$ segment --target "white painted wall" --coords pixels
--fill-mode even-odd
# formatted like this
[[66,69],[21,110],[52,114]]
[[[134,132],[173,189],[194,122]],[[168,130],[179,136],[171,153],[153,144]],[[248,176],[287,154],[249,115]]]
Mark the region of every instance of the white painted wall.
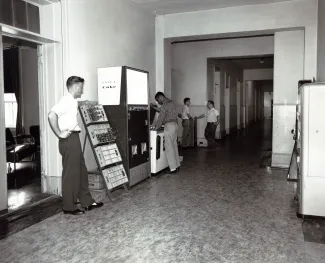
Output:
[[271,114],[272,106],[271,102],[273,98],[273,92],[265,92],[264,90],[264,118],[267,119],[271,118]]
[[19,50],[20,56],[20,73],[22,94],[23,114],[23,123],[26,133],[29,133],[29,127],[35,125],[39,125],[39,117],[38,80],[38,62],[37,49],[21,47]]
[[237,81],[243,82],[243,70],[237,67],[236,65],[229,61],[221,60],[214,60],[214,64],[220,69],[220,74],[224,76],[226,73],[229,74],[228,85],[224,81],[222,86],[219,87],[223,89],[223,95],[224,96],[220,97],[221,103],[218,104],[225,107],[215,107],[221,113],[220,119],[221,125],[218,126],[217,131],[217,138],[221,138],[225,134],[230,134],[231,129],[237,128],[237,95],[240,100],[240,92],[237,91]]
[[170,40],[161,38],[162,35],[164,35],[164,17],[160,16],[161,17],[156,17],[155,24],[155,55],[156,59],[155,62],[156,68],[155,66],[156,72],[156,87],[155,92],[162,91],[168,96],[172,92],[170,87],[171,81],[171,73],[172,71],[170,67],[172,58],[171,55],[171,47]]
[[241,119],[241,101],[240,103],[241,99],[241,86],[242,82],[238,81],[237,82],[237,86],[236,90],[237,94],[236,104],[237,110],[237,129],[240,129]]
[[245,81],[248,80],[272,80],[273,78],[274,73],[273,68],[269,69],[245,69],[243,73],[243,77]]
[[[66,78],[73,74],[81,76],[86,79],[85,92],[82,99],[97,101],[97,68],[125,65],[149,71],[150,98],[154,96],[155,90],[155,19],[153,15],[145,11],[137,5],[127,0],[98,0],[70,1],[64,0],[62,6],[63,33],[62,33],[63,45],[59,44],[46,46],[44,51],[45,55],[44,62],[52,74],[49,74],[49,79],[44,80],[47,86],[52,89],[49,93],[44,109],[47,113],[66,91],[64,84]],[[44,190],[48,192],[61,193],[61,159],[57,147],[57,141],[47,125],[43,132],[46,136],[48,157],[51,162],[43,171],[45,183]],[[60,29],[61,13],[60,2],[54,5],[42,7],[41,16],[42,25],[41,29],[42,33],[61,39],[61,33]],[[96,166],[93,160],[91,151],[88,147],[86,154],[86,163],[89,170]],[[53,17],[53,23],[46,21],[48,17]]]
[[304,61],[304,31],[292,31],[290,32],[279,32],[275,34],[274,78],[273,109],[273,126],[272,155],[272,166],[281,167],[288,167],[289,165],[294,142],[292,138],[291,129],[293,129],[295,125],[295,119],[297,95],[297,89],[298,81],[304,77],[303,61]]
[[[195,12],[165,15],[156,18],[159,23],[159,27],[163,29],[156,33],[156,46],[160,47],[164,39],[171,38],[194,36],[215,36],[244,35],[264,33],[271,33],[290,29],[303,28],[305,38],[304,57],[304,78],[311,79],[316,76],[317,62],[317,0],[298,0],[296,1],[289,1],[273,4],[245,6]],[[160,64],[164,65],[164,57],[160,49],[156,54],[157,76],[157,86],[161,87],[164,82],[162,70],[163,68]]]
[[255,116],[255,82],[253,81],[246,81],[246,125],[247,125],[251,124],[254,120]]
[[325,12],[325,1],[323,0],[318,0],[318,42],[317,63],[317,70],[318,68],[317,77],[317,81],[321,82],[325,82],[325,18],[324,14]]
[[274,38],[271,36],[267,37],[235,39],[209,41],[172,44],[172,67],[175,72],[175,88],[173,88],[173,98],[177,103],[181,103],[185,95],[190,93],[193,98],[192,103],[196,105],[201,105],[208,99],[206,87],[207,87],[207,58],[222,58],[246,56],[255,56],[269,54],[273,54],[274,50]]

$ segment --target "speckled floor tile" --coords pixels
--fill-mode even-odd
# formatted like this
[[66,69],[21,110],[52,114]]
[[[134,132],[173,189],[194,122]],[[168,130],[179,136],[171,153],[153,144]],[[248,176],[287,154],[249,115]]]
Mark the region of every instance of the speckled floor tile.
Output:
[[286,171],[265,169],[258,168],[263,151],[270,146],[264,144],[270,136],[267,125],[263,133],[262,127],[226,140],[220,144],[216,150],[195,149],[184,152],[184,162],[179,174],[158,176],[138,185],[127,192],[121,190],[114,192],[112,202],[107,202],[103,208],[89,212],[82,216],[76,217],[59,214],[0,241],[0,262],[22,262],[26,263],[45,262],[90,262],[169,263],[185,262],[190,263],[295,263],[316,262],[320,256],[313,258],[313,252],[306,253],[301,221],[296,217],[293,203],[294,185],[286,181]]

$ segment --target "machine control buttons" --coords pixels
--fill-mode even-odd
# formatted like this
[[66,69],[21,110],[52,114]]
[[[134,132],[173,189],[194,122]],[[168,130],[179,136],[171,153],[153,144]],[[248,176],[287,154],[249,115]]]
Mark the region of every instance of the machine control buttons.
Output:
[[122,164],[115,166],[103,170],[103,175],[108,189],[112,189],[125,183],[129,181],[128,180],[126,173]]
[[113,142],[116,140],[117,136],[117,132],[111,128],[109,124],[96,124],[88,126],[88,129],[93,145],[96,146],[100,144],[109,143]]
[[107,122],[108,121],[103,107],[102,105],[96,105],[86,104],[81,106],[80,107],[81,113],[86,125],[93,123],[103,122]]
[[116,144],[113,144],[105,146],[100,146],[94,149],[98,158],[100,165],[100,167],[104,167],[112,164],[117,163],[122,161],[122,159]]

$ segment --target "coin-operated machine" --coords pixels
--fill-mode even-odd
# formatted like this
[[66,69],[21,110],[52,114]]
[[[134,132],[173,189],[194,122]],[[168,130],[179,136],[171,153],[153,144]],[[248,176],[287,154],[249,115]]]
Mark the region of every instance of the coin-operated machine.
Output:
[[325,112],[325,83],[308,83],[300,87],[298,94],[297,117],[296,140],[297,168],[298,177],[296,199],[298,202],[298,216],[316,216],[325,217],[325,174],[323,166],[324,162],[325,134],[325,118],[322,118],[322,113]]
[[[299,154],[298,149],[300,148],[298,143],[299,143],[297,139],[298,137],[298,126],[300,115],[299,106],[300,108],[299,103],[297,103],[296,108],[296,120],[294,129],[291,130],[292,135],[293,133],[293,138],[295,141],[293,149],[289,168],[287,178],[288,181],[291,181],[296,182],[298,178],[298,168],[297,164],[299,161]],[[299,91],[302,86],[306,84],[312,83],[312,80],[299,80],[298,83],[298,87],[297,92],[299,97]]]
[[[151,173],[152,175],[156,175],[161,173],[166,170],[169,166],[168,165],[167,159],[165,151],[165,143],[164,130],[162,126],[160,129],[156,131],[154,130],[150,130],[150,151],[151,159],[150,157],[151,163]],[[155,126],[157,119],[159,114],[152,107],[150,110],[150,124],[152,127]]]
[[129,186],[135,185],[150,176],[150,167],[149,122],[148,87],[148,72],[124,66],[119,67],[98,68],[98,101],[103,107],[111,126],[115,128],[117,135],[116,142],[119,147],[125,169],[129,179]]

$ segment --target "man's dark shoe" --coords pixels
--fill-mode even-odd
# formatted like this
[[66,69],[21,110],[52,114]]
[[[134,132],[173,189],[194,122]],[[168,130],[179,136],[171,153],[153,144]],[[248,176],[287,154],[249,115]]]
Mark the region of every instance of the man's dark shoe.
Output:
[[93,204],[87,207],[84,207],[85,211],[89,211],[95,209],[95,208],[99,208],[103,206],[103,203],[101,202],[98,203],[94,202]]
[[69,211],[63,210],[64,215],[65,214],[76,215],[80,215],[85,213],[85,211],[79,209],[75,209],[77,210]]

